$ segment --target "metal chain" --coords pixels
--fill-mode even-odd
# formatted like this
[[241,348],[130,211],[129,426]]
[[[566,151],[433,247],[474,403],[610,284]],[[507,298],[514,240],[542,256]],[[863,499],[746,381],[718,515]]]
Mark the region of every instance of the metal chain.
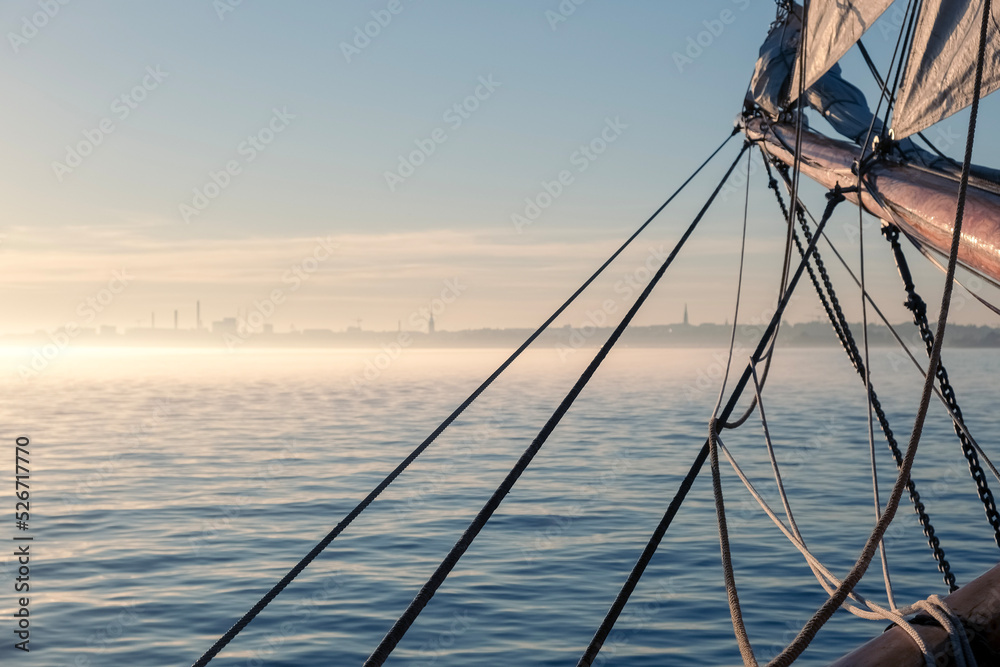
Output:
[[[835,332],[850,360],[860,375],[864,377],[865,369],[860,352],[843,312],[826,268],[818,252],[814,250],[813,255],[822,280],[822,288],[810,264],[808,271],[818,296]],[[922,529],[944,581],[952,593],[958,589],[957,583],[931,522],[912,477],[907,483],[907,490]],[[903,456],[874,388],[870,385],[870,394],[872,406],[897,467],[902,465]],[[770,166],[765,162],[769,177],[769,186],[774,192],[780,207],[787,221],[788,211],[777,182],[771,175]],[[801,207],[797,207],[797,217],[807,243],[812,243],[812,234]],[[793,239],[800,253],[805,253],[797,233],[793,232]]]
[[[963,453],[968,462],[970,473],[976,484],[978,495],[983,504],[987,519],[993,529],[996,543],[1000,547],[1000,514],[997,509],[984,472],[980,465],[977,453],[963,429],[964,421],[956,396],[943,363],[939,363],[935,373],[942,394],[956,421],[953,425],[956,434],[960,441]],[[934,335],[928,322],[926,304],[916,292],[906,259],[899,242],[900,231],[895,225],[889,224],[882,227],[882,232],[891,245],[897,267],[907,293],[907,299],[904,305],[910,310],[928,354],[930,354],[934,344]]]

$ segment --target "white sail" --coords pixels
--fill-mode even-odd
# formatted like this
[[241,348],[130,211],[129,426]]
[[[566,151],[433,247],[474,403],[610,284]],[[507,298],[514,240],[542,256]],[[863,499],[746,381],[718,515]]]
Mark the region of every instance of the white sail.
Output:
[[[909,57],[898,95],[892,122],[895,138],[900,139],[919,131],[963,109],[972,103],[984,0],[924,0]],[[1000,88],[1000,3],[993,2],[988,32],[982,88],[982,97]]]
[[[847,52],[885,11],[894,0],[812,0],[809,5],[808,27],[806,43],[806,73],[805,90],[810,87],[844,56]],[[794,101],[798,95],[799,60],[797,58],[789,87],[789,102]]]

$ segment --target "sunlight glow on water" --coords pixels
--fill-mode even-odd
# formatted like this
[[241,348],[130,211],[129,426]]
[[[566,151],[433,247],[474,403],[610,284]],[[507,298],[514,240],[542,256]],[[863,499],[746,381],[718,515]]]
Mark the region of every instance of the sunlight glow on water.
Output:
[[[0,350],[6,442],[23,433],[32,439],[32,665],[189,665],[430,431],[508,354],[503,350],[409,350],[373,380],[362,373],[376,351],[298,350],[293,351],[73,350],[27,383],[13,373],[24,351]],[[713,350],[621,350],[614,352],[389,661],[391,665],[574,665],[701,445],[718,388],[719,362]],[[554,349],[530,352],[443,436],[214,662],[218,665],[360,665],[534,436],[594,352],[582,349],[563,360]],[[839,350],[781,350],[764,398],[794,510],[808,542],[835,573],[847,571],[873,522],[861,384]],[[722,583],[709,474],[704,470],[669,532],[605,653],[611,665],[724,664],[739,662]],[[774,656],[825,598],[800,558],[758,510],[728,467],[723,472],[737,575],[749,629],[760,659]],[[997,551],[942,408],[933,407],[914,475],[960,583],[966,583],[996,562]],[[995,387],[1000,351],[949,351],[945,358],[971,429],[988,453],[997,450]],[[899,601],[944,591],[914,516],[902,509],[887,542]],[[905,443],[919,388],[913,369],[894,370],[886,351],[873,351],[874,382],[900,441]],[[838,613],[800,663],[824,665],[883,629]],[[778,504],[757,421],[725,439],[771,503]],[[893,477],[888,450],[878,442],[884,500]],[[862,590],[876,599],[885,595],[875,567]],[[11,591],[12,564],[0,559],[0,586]],[[4,619],[13,602],[9,593],[0,599]],[[9,542],[14,527],[5,525],[0,536]]]

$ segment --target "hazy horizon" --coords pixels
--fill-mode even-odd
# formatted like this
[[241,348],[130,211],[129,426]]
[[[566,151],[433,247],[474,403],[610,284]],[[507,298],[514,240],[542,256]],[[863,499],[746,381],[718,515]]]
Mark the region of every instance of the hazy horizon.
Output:
[[[182,328],[192,328],[199,299],[204,323],[256,309],[277,330],[316,328],[390,330],[432,308],[452,284],[452,299],[435,313],[440,329],[536,327],[613,251],[729,132],[761,41],[774,14],[773,3],[727,0],[699,3],[419,3],[375,1],[351,5],[304,2],[288,5],[185,0],[165,5],[109,2],[70,3],[17,0],[0,8],[8,39],[1,79],[10,95],[3,109],[6,221],[0,232],[0,271],[7,286],[0,298],[0,332],[50,330],[66,326],[131,328],[151,322],[171,328],[175,309]],[[746,166],[742,165],[636,322],[640,324],[677,322],[687,302],[692,323],[732,319]],[[738,137],[565,317],[577,326],[610,298],[621,313],[677,239],[739,148]],[[777,208],[756,165],[752,170],[743,318],[757,317],[773,306],[784,239]],[[902,288],[875,222],[866,222],[867,277],[872,291],[893,321],[905,321]],[[844,206],[831,223],[828,235],[858,269],[858,210]],[[966,115],[960,114],[929,133],[950,155],[961,153]],[[942,274],[911,252],[918,288],[934,310]],[[826,251],[848,317],[860,320],[858,291]],[[1000,154],[1000,130],[981,122],[975,153],[978,163]],[[888,60],[894,32],[874,27],[865,40],[877,61]],[[846,75],[874,97],[871,78],[853,51],[843,62]],[[789,321],[811,321],[819,314],[815,299],[804,291],[788,312]],[[977,304],[953,310],[955,322],[989,324],[996,316]],[[821,207],[822,191],[804,184],[806,203]],[[1000,107],[996,95],[984,101],[983,118],[992,118]],[[996,290],[979,282],[974,288],[996,301]],[[892,10],[880,21],[892,28]]]

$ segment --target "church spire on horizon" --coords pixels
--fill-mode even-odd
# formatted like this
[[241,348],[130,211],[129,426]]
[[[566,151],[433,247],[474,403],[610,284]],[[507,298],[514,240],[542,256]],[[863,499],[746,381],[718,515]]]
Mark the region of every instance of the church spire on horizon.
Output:
[[689,325],[688,308],[686,302],[684,306],[683,323],[685,325]]

